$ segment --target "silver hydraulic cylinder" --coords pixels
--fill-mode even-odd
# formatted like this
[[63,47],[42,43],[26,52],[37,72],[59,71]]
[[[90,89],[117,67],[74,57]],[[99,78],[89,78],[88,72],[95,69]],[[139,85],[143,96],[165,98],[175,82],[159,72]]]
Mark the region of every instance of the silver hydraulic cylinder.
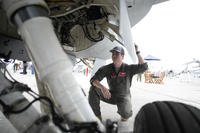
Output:
[[[57,106],[62,113],[68,120],[78,122],[87,122],[96,121],[99,123],[99,127],[103,130],[103,126],[101,123],[96,117],[93,112],[86,98],[82,92],[72,73],[72,68],[73,66],[70,59],[63,50],[54,31],[54,29],[51,20],[47,17],[43,15],[38,14],[38,15],[33,14],[30,10],[24,10],[20,7],[14,11],[7,10],[5,6],[4,8],[7,12],[8,16],[13,24],[16,24],[18,28],[18,31],[22,38],[25,42],[27,50],[31,58],[35,65],[40,80],[48,85],[48,87],[52,93],[55,100]],[[36,2],[31,4],[37,8],[42,7],[46,10],[45,6],[42,6],[37,3],[40,0],[32,0]],[[3,0],[4,4],[3,5],[10,5],[12,9],[12,4],[8,1],[13,1],[17,2],[17,0]],[[30,14],[25,20],[21,13]],[[19,3],[23,2],[25,3],[31,0],[19,0]],[[29,8],[30,4],[26,7]],[[15,2],[15,7],[17,4]],[[30,11],[27,13],[25,12]]]
[[0,129],[2,133],[19,133],[17,130],[10,122],[4,115],[0,110]]
[[52,123],[52,121],[45,116],[41,115],[35,108],[32,104],[29,108],[25,110],[18,113],[12,113],[7,110],[3,104],[3,103],[10,107],[12,107],[12,110],[21,110],[27,106],[30,103],[24,96],[17,88],[21,89],[20,88],[20,86],[15,84],[13,87],[13,83],[8,80],[0,70],[0,98],[1,102],[0,107],[0,132],[5,133],[20,133],[24,132],[29,133],[36,133],[34,132],[41,133],[46,133],[48,130],[48,133],[58,133],[62,132]]
[[[0,99],[2,103],[3,101],[6,105],[11,106],[16,110],[20,109],[24,107],[28,104],[28,100],[20,93],[22,92],[16,91],[9,92],[9,90],[12,90],[12,84],[5,78],[3,73],[0,70]],[[22,132],[26,131],[37,119],[39,119],[40,116],[38,112],[32,107],[30,107],[30,108],[23,112],[16,115],[17,114],[7,114],[8,120],[17,130],[17,131]],[[2,104],[1,105],[1,111],[4,111]],[[11,89],[9,89],[10,87]],[[8,93],[5,93],[6,92]]]

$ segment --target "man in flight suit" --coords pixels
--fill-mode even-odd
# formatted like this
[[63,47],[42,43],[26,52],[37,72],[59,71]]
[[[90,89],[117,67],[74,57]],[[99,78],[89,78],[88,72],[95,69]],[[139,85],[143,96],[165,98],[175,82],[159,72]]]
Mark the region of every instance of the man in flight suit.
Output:
[[[119,115],[121,116],[121,121],[125,121],[129,119],[128,118],[132,116],[132,109],[131,98],[130,89],[133,75],[140,73],[143,73],[148,67],[147,63],[144,63],[144,61],[141,56],[139,51],[137,45],[135,45],[136,52],[138,59],[138,64],[133,64],[129,65],[124,63],[123,62],[124,55],[125,53],[123,48],[118,46],[109,51],[112,52],[112,59],[113,63],[104,66],[100,68],[90,80],[91,84],[90,90],[89,93],[89,102],[96,116],[101,120],[102,120],[101,116],[100,107],[100,100],[104,101],[104,102],[112,104],[117,105]],[[104,86],[99,82],[106,76],[109,89]]]

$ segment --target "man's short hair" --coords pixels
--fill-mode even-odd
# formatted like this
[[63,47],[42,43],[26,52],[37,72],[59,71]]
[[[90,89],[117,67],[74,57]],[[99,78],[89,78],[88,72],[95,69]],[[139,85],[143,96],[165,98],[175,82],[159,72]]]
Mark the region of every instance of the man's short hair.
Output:
[[110,50],[110,52],[111,52],[115,51],[124,55],[125,53],[123,48],[119,46],[117,46]]

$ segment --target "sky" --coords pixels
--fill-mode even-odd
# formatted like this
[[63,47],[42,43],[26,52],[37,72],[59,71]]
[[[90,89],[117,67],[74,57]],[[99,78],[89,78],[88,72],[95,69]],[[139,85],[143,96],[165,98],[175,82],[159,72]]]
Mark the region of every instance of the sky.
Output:
[[132,28],[133,39],[140,49],[141,53],[144,57],[150,54],[157,57],[161,59],[164,67],[169,68],[177,67],[195,58],[200,60],[200,4],[200,0],[171,0],[166,2],[158,4],[153,6],[149,13],[137,24]]

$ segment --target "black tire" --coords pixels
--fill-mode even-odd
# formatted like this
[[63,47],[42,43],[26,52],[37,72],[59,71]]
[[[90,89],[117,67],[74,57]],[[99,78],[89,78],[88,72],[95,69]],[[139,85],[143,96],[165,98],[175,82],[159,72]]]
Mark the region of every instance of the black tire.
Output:
[[195,107],[181,103],[169,101],[155,101],[157,102],[149,103],[147,104],[142,107],[138,113],[135,119],[134,129],[134,133],[200,133],[200,110]]

